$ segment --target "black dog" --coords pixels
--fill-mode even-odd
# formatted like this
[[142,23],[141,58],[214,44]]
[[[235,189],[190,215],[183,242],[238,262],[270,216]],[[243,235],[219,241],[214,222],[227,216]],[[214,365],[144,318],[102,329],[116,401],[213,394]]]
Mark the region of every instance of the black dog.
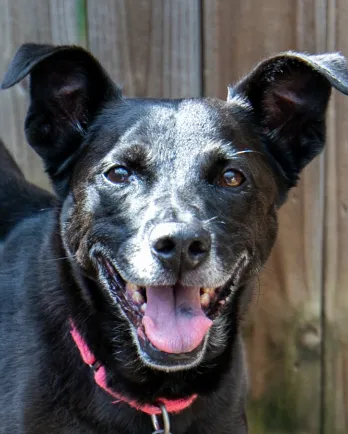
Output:
[[313,56],[289,52],[265,60],[234,87],[229,88],[227,101],[208,99],[161,100],[124,98],[98,62],[89,53],[78,47],[26,44],[18,50],[1,86],[6,90],[30,74],[30,106],[25,125],[28,142],[42,158],[55,190],[55,197],[26,182],[15,163],[0,144],[0,331],[0,434],[117,434],[151,433],[157,426],[154,413],[161,428],[168,410],[172,434],[242,434],[247,432],[244,408],[247,385],[240,333],[240,319],[250,299],[254,279],[270,253],[277,232],[277,212],[304,166],[324,148],[325,113],[332,86],[348,94],[348,71],[344,60],[338,53]]

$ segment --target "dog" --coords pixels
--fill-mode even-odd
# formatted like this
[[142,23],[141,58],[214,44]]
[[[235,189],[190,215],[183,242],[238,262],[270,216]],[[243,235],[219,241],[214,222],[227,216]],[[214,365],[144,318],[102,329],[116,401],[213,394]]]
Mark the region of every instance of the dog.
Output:
[[277,213],[303,169],[323,148],[325,140],[325,114],[332,87],[348,95],[348,71],[344,58],[338,53],[311,55],[287,51],[264,60],[234,86],[229,86],[227,100],[205,98],[161,99],[126,98],[96,59],[81,47],[26,44],[18,49],[1,85],[6,90],[30,74],[30,104],[25,123],[26,139],[42,159],[55,194],[44,191],[28,182],[2,143],[0,147],[0,391],[0,434],[142,434],[160,432],[178,434],[247,434],[245,403],[248,388],[240,323],[252,297],[255,278],[268,258],[277,234]]

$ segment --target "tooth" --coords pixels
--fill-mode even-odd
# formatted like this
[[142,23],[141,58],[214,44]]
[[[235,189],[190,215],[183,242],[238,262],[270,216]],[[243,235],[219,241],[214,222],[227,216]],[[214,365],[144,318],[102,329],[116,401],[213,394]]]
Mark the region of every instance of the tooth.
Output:
[[209,294],[205,293],[204,294],[200,296],[200,298],[201,306],[205,308],[209,306],[211,299],[210,301],[210,297]]
[[138,290],[138,286],[134,284],[128,282],[126,285],[126,287],[127,291],[131,292],[131,293]]
[[220,300],[219,303],[220,305],[224,305],[226,302],[226,300]]
[[145,313],[147,305],[148,304],[144,303],[142,304],[140,309],[142,313]]
[[137,304],[138,304],[142,305],[144,302],[145,301],[143,296],[138,291],[134,291],[132,295],[132,300]]
[[215,288],[203,288],[202,291],[203,289],[203,293],[208,294],[210,296],[214,295],[215,293]]

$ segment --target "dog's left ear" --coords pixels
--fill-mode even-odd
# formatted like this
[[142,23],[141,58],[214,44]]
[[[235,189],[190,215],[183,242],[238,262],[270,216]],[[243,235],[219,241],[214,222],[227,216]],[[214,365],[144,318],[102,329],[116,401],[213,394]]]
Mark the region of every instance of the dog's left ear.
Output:
[[252,105],[253,111],[267,136],[268,150],[278,163],[288,180],[288,187],[295,185],[300,172],[323,148],[325,140],[325,114],[331,91],[331,85],[343,93],[348,95],[348,74],[347,65],[344,57],[337,53],[333,53],[318,55],[309,55],[293,52],[285,52],[267,59],[258,65],[234,87],[229,87],[228,100],[240,95],[247,99]]

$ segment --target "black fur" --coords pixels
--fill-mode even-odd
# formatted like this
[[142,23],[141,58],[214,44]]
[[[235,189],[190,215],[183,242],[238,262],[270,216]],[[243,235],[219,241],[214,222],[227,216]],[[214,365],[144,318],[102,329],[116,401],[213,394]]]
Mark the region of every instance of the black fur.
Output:
[[[77,47],[26,44],[19,49],[2,83],[5,89],[31,74],[31,101],[25,126],[28,142],[42,158],[56,194],[52,195],[28,183],[2,143],[0,147],[0,433],[33,434],[132,434],[153,432],[150,417],[122,403],[117,403],[94,383],[92,371],[84,363],[70,335],[71,318],[99,360],[107,369],[109,387],[140,403],[155,404],[160,397],[176,399],[198,393],[198,398],[191,407],[171,417],[172,434],[246,434],[247,430],[244,406],[247,386],[243,349],[239,331],[241,319],[251,296],[254,278],[268,257],[276,236],[277,211],[305,165],[323,149],[325,134],[325,113],[332,86],[348,94],[348,72],[343,58],[337,54],[314,56],[288,52],[267,59],[228,92],[228,101],[209,99],[166,100],[126,99],[99,64],[89,53]],[[185,354],[166,353],[141,344],[119,298],[122,285],[115,285],[99,258],[111,260],[116,278],[143,286],[226,287],[230,296],[205,339],[206,346]],[[210,242],[188,253],[203,258],[194,266],[177,257],[171,266],[155,256],[149,245],[154,228],[164,223],[180,229],[180,237],[187,236],[192,227],[209,237]],[[114,165],[128,169],[129,176],[124,183],[112,184],[107,175]],[[242,174],[245,182],[234,188],[225,186],[223,173],[230,169]]]

